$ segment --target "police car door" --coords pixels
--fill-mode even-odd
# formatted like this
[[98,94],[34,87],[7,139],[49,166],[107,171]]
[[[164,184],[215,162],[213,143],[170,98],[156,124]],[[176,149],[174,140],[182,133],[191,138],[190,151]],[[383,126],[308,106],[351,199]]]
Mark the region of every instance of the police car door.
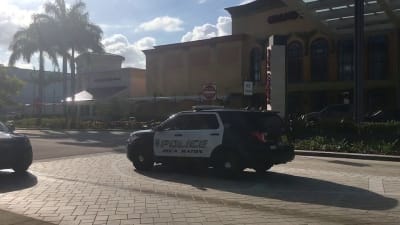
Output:
[[218,116],[214,113],[187,113],[181,114],[175,118],[176,126],[176,130],[164,132],[156,132],[155,137],[155,155],[160,156],[187,157],[210,157],[212,150],[222,143],[223,129],[222,124]]

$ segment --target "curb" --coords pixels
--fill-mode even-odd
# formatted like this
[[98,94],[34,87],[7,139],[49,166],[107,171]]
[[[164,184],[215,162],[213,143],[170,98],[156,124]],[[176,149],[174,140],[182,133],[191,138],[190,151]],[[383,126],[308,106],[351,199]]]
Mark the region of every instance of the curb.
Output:
[[122,131],[131,132],[138,129],[127,130],[123,129],[60,129],[42,128],[16,128],[16,130],[36,130],[41,131],[45,130],[60,131]]
[[295,150],[295,154],[297,155],[308,156],[327,157],[344,158],[354,159],[371,160],[385,161],[400,162],[400,156],[388,155],[367,154],[350,153],[332,152],[319,151],[299,150]]

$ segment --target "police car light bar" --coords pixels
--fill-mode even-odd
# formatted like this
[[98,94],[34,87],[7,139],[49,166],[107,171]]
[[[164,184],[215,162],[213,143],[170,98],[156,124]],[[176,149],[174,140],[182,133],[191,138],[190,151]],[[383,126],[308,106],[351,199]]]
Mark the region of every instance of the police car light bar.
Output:
[[195,111],[207,110],[220,109],[224,109],[224,106],[212,105],[198,105],[196,106],[192,106],[192,109]]

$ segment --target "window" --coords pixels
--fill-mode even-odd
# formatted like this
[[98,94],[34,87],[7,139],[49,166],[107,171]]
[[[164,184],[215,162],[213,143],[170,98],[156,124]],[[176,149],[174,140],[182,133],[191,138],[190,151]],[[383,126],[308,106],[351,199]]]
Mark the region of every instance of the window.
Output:
[[182,115],[183,114],[172,117],[167,120],[161,125],[161,129],[164,130],[203,130],[218,129],[219,125],[218,120],[214,114],[196,114],[188,115],[190,114]]
[[312,42],[311,47],[311,77],[313,81],[324,81],[328,80],[328,56],[329,52],[328,45],[328,41],[325,39],[320,38]]
[[165,121],[160,125],[161,130],[166,130],[164,131],[171,130],[176,130],[177,128],[177,116],[174,115],[172,116]]
[[353,78],[353,55],[354,47],[353,40],[343,40],[338,42],[338,51],[339,57],[338,61],[339,63],[338,68],[339,66],[339,80],[352,80]]
[[372,36],[368,38],[368,78],[371,80],[382,80],[386,78],[387,77],[388,55],[388,41],[386,36],[382,35],[378,35],[376,36]]
[[250,72],[251,80],[254,81],[260,81],[261,79],[261,52],[259,48],[253,48],[251,52],[250,61]]
[[287,67],[288,81],[289,83],[293,83],[302,81],[303,71],[303,48],[300,42],[296,41],[292,42],[288,45],[287,52],[288,65]]
[[219,128],[219,124],[217,119],[215,115],[213,114],[199,114],[195,115],[185,115],[181,117],[185,117],[184,120],[186,120],[185,125],[183,128],[185,130],[204,130],[217,129]]

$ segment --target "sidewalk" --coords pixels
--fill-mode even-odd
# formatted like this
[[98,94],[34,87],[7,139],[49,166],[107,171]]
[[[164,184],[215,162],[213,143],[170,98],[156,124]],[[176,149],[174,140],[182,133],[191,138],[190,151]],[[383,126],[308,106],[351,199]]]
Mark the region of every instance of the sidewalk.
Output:
[[400,162],[400,156],[388,155],[365,154],[352,153],[332,152],[319,151],[303,150],[295,150],[295,154],[297,155],[310,156],[325,157],[344,158],[355,159],[370,160],[389,161]]
[[28,217],[20,215],[6,211],[2,210],[0,210],[0,225],[52,225],[52,223],[50,223],[38,220]]

